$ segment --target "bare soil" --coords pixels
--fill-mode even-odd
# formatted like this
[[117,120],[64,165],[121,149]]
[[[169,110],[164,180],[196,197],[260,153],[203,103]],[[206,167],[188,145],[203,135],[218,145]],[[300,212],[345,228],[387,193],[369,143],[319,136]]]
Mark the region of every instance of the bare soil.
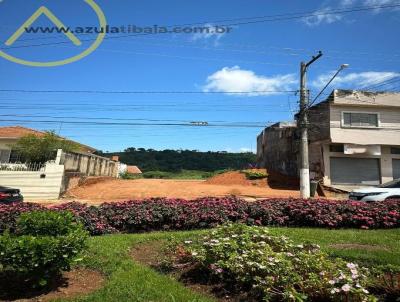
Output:
[[1,295],[0,301],[35,302],[45,302],[60,299],[72,298],[91,293],[102,287],[105,281],[104,277],[99,272],[86,269],[76,269],[69,272],[65,272],[62,277],[52,282],[49,287],[39,291],[15,289],[7,288],[8,293],[4,296],[4,290]]
[[206,184],[219,185],[232,185],[251,186],[264,187],[262,188],[268,187],[268,184],[266,179],[253,180],[248,180],[245,175],[245,174],[238,171],[231,171],[225,173],[219,174],[205,181]]
[[75,188],[69,191],[67,195],[70,200],[85,202],[91,204],[99,204],[103,202],[122,201],[133,199],[154,198],[159,197],[174,198],[193,199],[210,196],[217,197],[230,196],[247,197],[256,199],[263,198],[278,198],[299,197],[299,192],[295,189],[272,188],[268,186],[264,180],[252,182],[248,181],[243,174],[237,172],[223,174],[207,181],[195,180],[174,180],[146,179],[128,180],[114,179]]

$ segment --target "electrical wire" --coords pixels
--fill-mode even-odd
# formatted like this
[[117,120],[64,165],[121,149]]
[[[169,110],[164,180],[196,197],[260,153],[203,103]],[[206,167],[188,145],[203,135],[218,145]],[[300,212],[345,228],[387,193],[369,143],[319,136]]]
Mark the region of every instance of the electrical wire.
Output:
[[98,90],[35,90],[13,89],[0,89],[0,92],[30,93],[67,93],[90,94],[251,94],[274,93],[294,93],[298,90],[269,90],[247,91],[108,91],[102,90],[104,91]]
[[[394,3],[396,4],[370,6],[356,7],[344,9],[334,9],[323,12],[317,11],[294,13],[273,15],[254,17],[247,18],[243,18],[229,19],[230,21],[199,22],[169,26],[164,26],[167,28],[171,27],[184,26],[191,26],[210,23],[216,23],[231,22],[245,20],[251,20],[253,21],[231,23],[225,24],[221,24],[218,26],[237,26],[261,23],[300,19],[304,19],[308,17],[312,17],[325,16],[335,14],[343,14],[350,13],[367,11],[379,9],[384,9],[395,8],[400,7],[400,3]],[[2,50],[13,49],[18,48],[35,47],[52,45],[65,44],[70,42],[68,41],[59,41],[61,42],[45,43],[37,44],[6,47],[0,48]],[[151,35],[154,33],[145,33],[141,34],[133,34],[117,36],[108,36],[104,39],[118,39],[126,37],[143,36],[147,35]],[[90,39],[84,39],[80,42],[92,41],[96,39],[94,38]]]

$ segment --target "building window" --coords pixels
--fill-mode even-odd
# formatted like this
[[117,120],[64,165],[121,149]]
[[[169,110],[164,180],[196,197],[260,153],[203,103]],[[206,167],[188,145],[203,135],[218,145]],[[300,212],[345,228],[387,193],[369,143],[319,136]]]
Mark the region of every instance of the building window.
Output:
[[378,114],[376,113],[368,113],[348,112],[344,112],[343,115],[343,121],[342,123],[344,127],[378,127],[379,121]]
[[9,163],[10,156],[11,150],[0,149],[0,163]]
[[11,152],[9,162],[12,163],[18,163],[23,161],[22,157],[21,157],[20,153],[14,150],[11,150]]
[[330,147],[330,152],[333,152],[344,153],[344,145],[342,144],[331,144]]
[[400,155],[400,147],[392,147],[391,150],[391,154],[393,154]]

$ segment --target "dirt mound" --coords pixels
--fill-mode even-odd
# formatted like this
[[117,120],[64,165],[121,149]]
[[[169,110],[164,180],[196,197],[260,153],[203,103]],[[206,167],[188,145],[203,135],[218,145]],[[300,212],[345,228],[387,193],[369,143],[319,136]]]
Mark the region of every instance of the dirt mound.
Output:
[[105,176],[102,176],[98,177],[87,177],[80,181],[79,186],[84,187],[84,186],[88,186],[96,184],[103,182],[105,182],[110,181],[115,179],[116,178]]
[[209,184],[218,185],[234,185],[249,186],[253,186],[266,187],[267,183],[266,179],[253,180],[249,180],[247,179],[245,174],[240,172],[241,171],[231,171],[229,172],[223,173],[215,176],[207,180],[205,183]]

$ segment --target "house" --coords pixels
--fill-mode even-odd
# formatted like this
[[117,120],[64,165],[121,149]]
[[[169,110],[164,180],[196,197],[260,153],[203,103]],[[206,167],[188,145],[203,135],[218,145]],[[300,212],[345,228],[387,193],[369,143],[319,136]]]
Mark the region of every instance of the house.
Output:
[[[9,127],[0,127],[0,163],[6,163],[18,161],[18,155],[12,151],[12,145],[16,143],[20,138],[29,135],[34,135],[40,137],[44,136],[45,132],[40,131],[20,126],[11,126]],[[89,153],[91,154],[97,151],[97,149],[91,147],[77,142],[73,142],[80,147],[80,151],[85,153]]]
[[127,166],[127,168],[126,172],[130,174],[142,174],[142,171],[138,168],[140,167],[134,166]]
[[12,145],[17,142],[20,138],[27,135],[44,136],[44,132],[19,126],[11,127],[0,127],[0,186],[14,187],[20,189],[26,200],[51,200],[58,199],[61,194],[88,177],[118,177],[118,171],[121,163],[117,160],[112,160],[108,158],[93,154],[97,149],[80,143],[73,142],[79,146],[80,151],[69,152],[59,149],[54,151],[54,157],[44,164],[38,163],[21,163],[17,153],[12,151]]
[[[310,175],[312,179],[323,180],[324,184],[347,188],[356,185],[377,185],[400,177],[400,93],[393,93],[340,90],[334,90],[326,100],[309,108],[309,149]],[[278,123],[265,129],[257,138],[257,154],[259,166],[291,176],[298,176],[298,161],[299,155],[298,132],[295,123]]]

